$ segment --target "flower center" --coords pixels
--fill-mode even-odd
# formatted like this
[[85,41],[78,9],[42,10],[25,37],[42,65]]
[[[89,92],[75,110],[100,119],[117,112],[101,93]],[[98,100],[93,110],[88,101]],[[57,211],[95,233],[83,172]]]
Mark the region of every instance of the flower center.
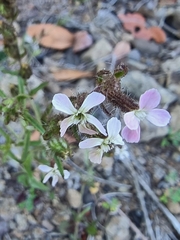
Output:
[[143,120],[147,115],[147,113],[143,110],[135,110],[134,115],[135,113],[135,115],[138,119]]

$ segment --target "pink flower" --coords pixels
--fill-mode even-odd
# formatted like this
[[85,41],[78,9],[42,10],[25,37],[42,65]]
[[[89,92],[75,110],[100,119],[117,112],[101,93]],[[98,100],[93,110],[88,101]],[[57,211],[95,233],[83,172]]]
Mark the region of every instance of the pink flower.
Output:
[[77,110],[72,104],[69,98],[64,94],[55,94],[52,101],[53,106],[58,110],[64,113],[71,115],[71,116],[66,118],[62,121],[60,125],[60,129],[61,137],[63,137],[68,127],[72,125],[78,125],[78,128],[81,133],[92,134],[96,134],[97,132],[91,129],[88,129],[86,125],[88,123],[87,122],[95,126],[102,134],[107,135],[106,131],[98,119],[97,119],[93,116],[87,113],[90,109],[100,104],[105,100],[105,96],[102,94],[97,92],[93,92],[87,96],[82,104],[82,106]]
[[104,139],[100,138],[90,138],[83,141],[79,143],[79,147],[84,149],[85,148],[91,148],[95,147],[95,148],[90,150],[89,153],[89,158],[91,162],[100,164],[104,152],[107,152],[114,148],[114,145],[124,145],[124,143],[121,136],[120,137],[119,133],[121,129],[121,122],[116,118],[114,117],[110,119],[107,124],[107,128],[108,136],[105,138]]
[[129,112],[124,115],[124,121],[126,125],[123,129],[122,132],[122,136],[126,141],[131,143],[135,142],[139,142],[140,138],[140,121],[146,119],[153,124],[159,127],[161,127],[166,126],[169,122],[171,117],[168,111],[167,111],[163,109],[154,109],[159,105],[161,98],[161,97],[159,93],[156,89],[151,89],[142,94],[139,101],[139,108],[140,109]]

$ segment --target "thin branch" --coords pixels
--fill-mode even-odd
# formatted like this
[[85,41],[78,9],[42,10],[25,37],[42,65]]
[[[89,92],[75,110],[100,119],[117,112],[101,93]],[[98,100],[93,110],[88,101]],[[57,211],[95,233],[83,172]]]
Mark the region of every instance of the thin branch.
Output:
[[138,178],[139,182],[143,188],[153,200],[157,205],[159,208],[165,215],[171,223],[174,228],[177,232],[179,235],[180,233],[180,224],[179,222],[174,216],[165,206],[160,203],[158,198],[146,183],[139,175]]
[[132,175],[134,180],[134,184],[136,189],[137,195],[142,209],[144,216],[146,227],[148,234],[149,235],[151,240],[156,240],[153,229],[152,228],[151,222],[149,218],[148,213],[145,202],[144,197],[141,190],[138,180],[138,177],[135,171],[133,166],[130,161],[126,159],[125,161],[122,161],[124,165],[128,168]]

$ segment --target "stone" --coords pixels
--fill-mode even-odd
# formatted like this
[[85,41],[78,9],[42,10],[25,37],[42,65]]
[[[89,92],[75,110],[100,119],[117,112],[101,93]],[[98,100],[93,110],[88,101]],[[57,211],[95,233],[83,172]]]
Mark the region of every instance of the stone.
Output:
[[1,238],[4,234],[8,233],[9,229],[9,225],[6,221],[2,220],[0,220],[0,240]]
[[160,181],[165,177],[166,173],[165,170],[158,165],[156,163],[154,166],[154,172],[153,177],[157,183],[158,182]]
[[176,202],[169,201],[167,205],[170,211],[174,214],[180,214],[180,204]]
[[0,198],[0,215],[4,220],[9,221],[13,219],[15,215],[19,212],[19,209],[13,198]]
[[45,231],[45,229],[40,227],[35,227],[37,228],[34,228],[32,232],[34,239],[44,239]]
[[5,180],[0,180],[0,193],[2,193],[5,189],[6,186],[4,185],[6,184]]
[[109,223],[106,227],[107,237],[108,240],[130,240],[129,222],[129,221],[126,217],[122,216],[115,216],[113,217],[112,217]]
[[48,231],[52,231],[54,228],[54,226],[47,220],[43,220],[42,222],[42,226],[46,228]]
[[37,223],[36,219],[31,215],[28,215],[27,217],[27,221],[32,225],[36,225]]
[[147,41],[142,39],[136,39],[136,37],[133,41],[133,44],[135,48],[139,50],[142,55],[153,56],[157,56],[157,53],[158,55],[162,47],[158,44],[154,42]]
[[74,208],[79,208],[82,204],[82,197],[80,193],[81,192],[76,191],[78,190],[72,189],[68,189],[67,196],[68,201],[71,207]]
[[173,93],[159,85],[154,78],[147,74],[145,74],[137,70],[133,70],[135,71],[130,71],[121,81],[121,83],[122,87],[126,89],[128,92],[132,93],[132,96],[134,96],[138,99],[144,92],[152,88],[155,88],[160,92],[161,96],[161,102],[162,104],[166,104],[168,105],[175,101],[177,98],[176,94]]
[[147,120],[143,121],[142,120],[140,124],[141,126],[141,133],[140,142],[148,142],[153,139],[157,138],[161,138],[167,135],[169,131],[169,130],[168,126],[162,127],[158,127],[154,125]]
[[105,57],[111,53],[113,49],[111,45],[106,39],[102,38],[103,39],[98,40],[91,48],[82,55],[82,59],[89,59],[93,61],[97,61],[97,60],[102,58]]
[[26,218],[27,217],[22,214],[16,214],[15,218],[17,225],[17,229],[20,231],[24,231],[28,229],[28,224]]
[[176,132],[180,130],[180,120],[179,122],[180,116],[180,105],[176,105],[171,111],[171,117],[172,117],[170,122],[170,126],[173,132]]

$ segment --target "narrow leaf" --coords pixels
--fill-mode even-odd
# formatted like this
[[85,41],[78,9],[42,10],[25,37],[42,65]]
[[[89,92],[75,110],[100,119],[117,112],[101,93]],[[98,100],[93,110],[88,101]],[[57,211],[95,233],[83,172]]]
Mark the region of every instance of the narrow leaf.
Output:
[[24,112],[23,116],[26,121],[27,119],[28,123],[29,123],[42,134],[46,133],[45,132],[44,128],[42,127],[41,123],[40,123],[27,112]]
[[42,89],[47,86],[48,82],[43,82],[45,83],[42,83],[38,86],[30,91],[29,94],[31,96],[35,95],[40,89]]

